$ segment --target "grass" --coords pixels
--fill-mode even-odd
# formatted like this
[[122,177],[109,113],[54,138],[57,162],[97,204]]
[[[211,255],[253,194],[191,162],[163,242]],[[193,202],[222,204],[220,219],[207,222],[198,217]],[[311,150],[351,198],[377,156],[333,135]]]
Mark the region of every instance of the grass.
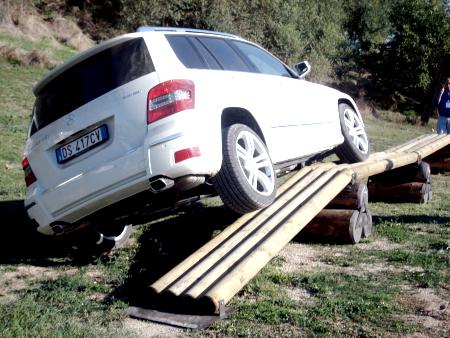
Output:
[[[435,337],[448,335],[444,326],[426,327],[407,318],[424,312],[408,301],[411,294],[424,289],[444,299],[450,299],[450,198],[450,173],[432,176],[434,198],[426,205],[371,203],[370,208],[374,218],[375,231],[372,237],[358,245],[301,244],[300,248],[314,252],[314,258],[309,265],[300,265],[293,270],[285,270],[288,258],[276,257],[229,303],[235,310],[231,316],[206,330],[184,333],[194,336],[231,336],[254,337],[281,336],[316,337],[388,337],[414,334]],[[222,209],[217,198],[205,201],[202,208],[195,207],[136,228],[132,239],[126,247],[107,256],[97,257],[76,257],[65,240],[42,238],[24,228],[21,219],[11,211],[15,201],[24,198],[23,175],[20,162],[33,103],[32,86],[48,71],[44,68],[19,65],[0,58],[0,193],[0,206],[5,217],[4,245],[9,251],[0,251],[0,303],[0,337],[46,336],[70,337],[136,336],[125,326],[122,311],[129,303],[133,288],[137,285],[148,285],[150,280],[181,259],[213,235],[218,233],[233,218]],[[430,131],[433,126],[421,127],[391,122],[367,116],[366,122],[373,152],[383,150]],[[65,59],[73,53],[71,49],[54,50],[49,41],[34,42],[1,34],[0,41],[29,51],[40,48],[47,49],[54,59]],[[8,279],[10,274],[18,274],[22,269],[38,271],[31,277],[27,274]],[[2,293],[11,293],[8,301],[2,300]]]
[[92,282],[81,272],[73,276],[68,275],[52,280],[44,281],[34,288],[32,287],[21,294],[19,301],[0,306],[0,328],[3,328],[1,337],[18,337],[25,336],[34,337],[65,336],[90,337],[118,333],[123,304],[111,302],[105,302],[101,303],[95,300],[95,294],[109,292],[107,286]]
[[[324,271],[284,274],[268,266],[244,289],[244,295],[232,304],[237,310],[229,322],[219,324],[217,333],[224,333],[234,336],[240,336],[243,326],[247,327],[251,323],[251,330],[246,332],[245,336],[265,336],[283,333],[275,330],[283,329],[284,334],[293,335],[301,334],[297,328],[301,328],[302,335],[311,336],[374,336],[380,329],[393,333],[406,333],[414,331],[414,327],[402,321],[386,321],[387,316],[403,309],[395,302],[395,295],[398,291],[398,287],[385,284],[386,280],[375,274],[368,274],[364,276],[357,276],[349,274]],[[291,300],[285,291],[289,288],[305,290],[305,294],[310,295],[305,299]],[[271,327],[268,333],[267,324]],[[254,300],[249,303],[248,299]]]

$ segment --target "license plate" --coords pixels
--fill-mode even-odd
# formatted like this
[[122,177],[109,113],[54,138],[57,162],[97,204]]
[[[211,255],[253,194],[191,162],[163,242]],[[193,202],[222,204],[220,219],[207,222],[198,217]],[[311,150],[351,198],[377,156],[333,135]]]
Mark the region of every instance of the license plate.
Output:
[[69,143],[56,149],[56,154],[57,162],[60,164],[64,163],[88,151],[104,142],[108,140],[108,130],[106,125],[103,125],[95,129],[90,132],[83,135]]

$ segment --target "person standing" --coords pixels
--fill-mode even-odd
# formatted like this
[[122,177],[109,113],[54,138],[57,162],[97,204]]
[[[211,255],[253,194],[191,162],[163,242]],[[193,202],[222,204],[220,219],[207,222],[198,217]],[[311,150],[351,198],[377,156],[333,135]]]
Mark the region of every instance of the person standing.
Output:
[[450,78],[446,78],[444,86],[437,94],[435,98],[434,102],[438,109],[439,114],[437,124],[437,134],[443,134],[445,133],[450,134]]

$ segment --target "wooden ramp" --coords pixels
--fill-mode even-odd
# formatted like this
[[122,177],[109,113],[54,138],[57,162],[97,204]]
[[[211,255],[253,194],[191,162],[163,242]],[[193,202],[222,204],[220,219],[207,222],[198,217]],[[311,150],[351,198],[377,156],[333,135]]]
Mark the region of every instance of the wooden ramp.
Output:
[[[350,165],[346,164],[322,163],[304,167],[279,188],[275,202],[265,209],[256,211],[243,216],[161,278],[149,286],[151,293],[167,304],[173,304],[184,311],[188,309],[194,313],[206,314],[219,313],[223,310],[225,304],[240,290],[340,192],[352,181],[358,180],[406,165],[419,162],[427,156],[450,144],[450,135],[429,134],[386,151],[373,154],[364,162]],[[138,315],[136,311],[129,311],[130,316],[145,317],[142,313]]]

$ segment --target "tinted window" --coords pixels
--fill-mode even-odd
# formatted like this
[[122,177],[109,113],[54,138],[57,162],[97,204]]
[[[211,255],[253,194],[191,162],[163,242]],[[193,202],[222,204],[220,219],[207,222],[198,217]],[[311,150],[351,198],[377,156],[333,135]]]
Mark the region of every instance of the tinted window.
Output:
[[198,41],[198,39],[194,38],[189,38],[189,41],[194,45],[196,49],[203,58],[204,60],[207,64],[209,69],[222,69],[217,60],[205,47],[205,46]]
[[187,68],[200,68],[198,69],[208,68],[202,58],[199,54],[194,48],[193,44],[185,37],[181,36],[167,36],[168,41],[178,58]]
[[274,75],[278,75],[282,76],[293,77],[292,76],[283,64],[277,59],[270,54],[263,50],[255,46],[250,44],[237,41],[230,42],[239,49],[248,59],[251,63],[260,73]]
[[224,39],[212,38],[201,37],[197,39],[213,54],[215,58],[225,70],[242,71],[250,71],[249,67],[245,63],[243,60]]
[[59,118],[83,105],[120,86],[155,70],[143,38],[137,38],[120,44],[96,54],[67,70],[50,82],[37,94],[34,121],[38,130],[44,127]]

